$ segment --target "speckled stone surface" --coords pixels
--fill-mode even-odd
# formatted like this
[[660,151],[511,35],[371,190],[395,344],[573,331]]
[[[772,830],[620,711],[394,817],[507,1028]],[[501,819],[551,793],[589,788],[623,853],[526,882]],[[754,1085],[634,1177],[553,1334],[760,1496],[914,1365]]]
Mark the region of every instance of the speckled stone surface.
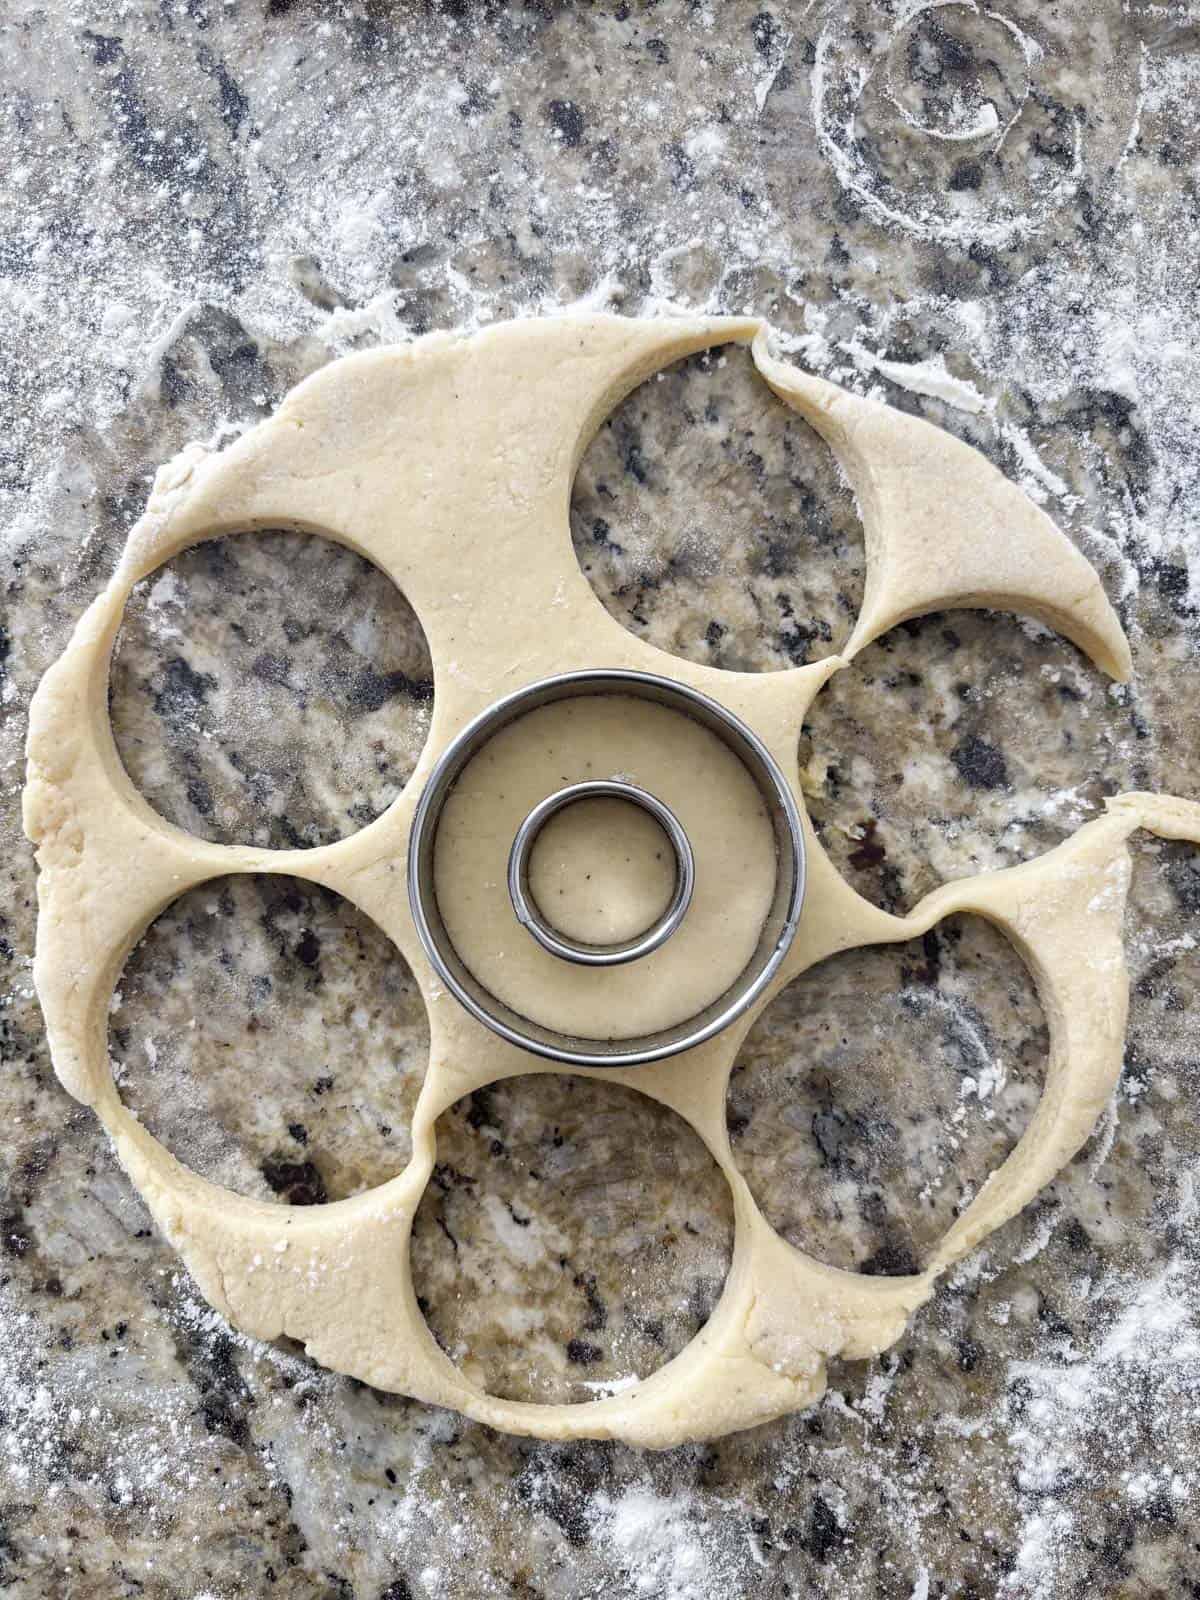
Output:
[[[205,1307],[117,1166],[91,1116],[56,1086],[31,985],[34,867],[18,821],[24,717],[35,683],[110,570],[156,466],[190,439],[225,440],[335,354],[426,331],[586,303],[642,311],[680,305],[769,315],[798,361],[948,427],[1025,484],[1098,565],[1132,635],[1138,680],[1114,692],[1068,644],[1012,617],[949,613],[899,627],[832,679],[796,736],[801,777],[826,849],[863,895],[902,910],[939,882],[1045,851],[1125,786],[1200,794],[1197,682],[1196,193],[1200,32],[1182,4],[743,4],[317,5],[314,0],[11,0],[0,19],[8,208],[0,275],[10,365],[1,389],[0,851],[0,1593],[36,1600],[575,1600],[614,1593],[660,1600],[1060,1600],[1200,1594],[1200,1267],[1197,1262],[1200,864],[1186,848],[1137,842],[1128,934],[1133,1003],[1126,1075],[1100,1130],[1043,1197],[958,1270],[881,1361],[832,1365],[829,1396],[813,1411],[725,1441],[649,1456],[607,1444],[552,1446],[507,1437],[321,1371],[296,1346],[246,1341]],[[684,1124],[625,1088],[539,1076],[473,1095],[441,1119],[437,1169],[415,1224],[414,1279],[430,1327],[455,1359],[498,1394],[581,1401],[661,1366],[711,1314],[730,1258],[732,1211],[716,1167]],[[309,845],[350,833],[389,804],[413,768],[435,693],[419,621],[378,571],[311,536],[270,533],[186,552],[138,590],[113,665],[112,715],[123,760],[162,814],[211,839]],[[353,1194],[402,1168],[428,1040],[413,976],[376,928],[336,897],[289,879],[203,885],[167,911],[130,958],[113,1005],[110,1049],[125,1098],[183,1159],[232,1188],[287,1206]],[[1029,977],[994,929],[956,918],[913,945],[849,954],[798,980],[756,1023],[732,1075],[728,1119],[738,1163],[779,1231],[835,1266],[907,1272],[1026,1126],[1042,1080],[1046,1026]],[[858,513],[828,454],[729,351],[688,361],[632,395],[596,436],[576,482],[571,521],[581,567],[616,618],[669,651],[738,670],[770,671],[835,653],[850,632],[864,577]]]

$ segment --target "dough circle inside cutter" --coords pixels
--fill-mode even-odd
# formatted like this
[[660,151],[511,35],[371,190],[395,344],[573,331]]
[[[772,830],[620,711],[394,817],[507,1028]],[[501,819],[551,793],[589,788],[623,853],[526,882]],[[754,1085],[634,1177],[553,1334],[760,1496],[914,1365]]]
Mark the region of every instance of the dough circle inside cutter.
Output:
[[[591,694],[545,704],[502,728],[469,760],[443,805],[434,852],[434,878],[440,914],[461,959],[484,987],[516,1012],[547,1028],[588,1039],[633,1038],[673,1027],[702,1011],[734,983],[753,957],[775,892],[777,864],[775,832],[762,793],[742,762],[717,736],[677,709],[621,694]],[[514,836],[533,806],[566,785],[615,776],[655,795],[674,812],[690,841],[696,862],[692,903],[675,934],[653,953],[626,966],[576,967],[543,950],[516,918],[509,896],[506,867]],[[573,807],[558,814],[568,840],[581,855],[589,846],[587,814],[573,821]]]

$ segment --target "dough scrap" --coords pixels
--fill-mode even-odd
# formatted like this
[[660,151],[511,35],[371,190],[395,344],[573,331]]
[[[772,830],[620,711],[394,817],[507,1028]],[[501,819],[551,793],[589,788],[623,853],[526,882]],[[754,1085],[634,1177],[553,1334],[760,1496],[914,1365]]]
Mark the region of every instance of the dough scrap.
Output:
[[[466,1092],[505,1077],[557,1069],[491,1036],[433,981],[406,909],[405,848],[414,803],[437,756],[466,722],[505,692],[550,673],[593,667],[634,668],[675,677],[720,701],[755,730],[799,790],[795,745],[803,714],[823,683],[866,643],[902,619],[949,605],[1005,606],[1049,621],[1118,678],[1130,673],[1129,647],[1093,570],[1050,521],[981,457],[937,429],[790,368],[770,355],[765,327],[753,319],[630,320],[601,316],[503,324],[466,339],[434,334],[409,346],[346,357],[297,387],[271,417],[217,456],[192,446],[162,470],[113,576],[41,683],[31,709],[24,816],[40,865],[36,980],[56,1071],[66,1088],[100,1115],[124,1167],[212,1305],[249,1335],[298,1338],[322,1364],[507,1430],[555,1439],[611,1438],[658,1449],[743,1428],[809,1405],[822,1394],[828,1356],[868,1357],[893,1343],[940,1273],[1025,1204],[1086,1139],[1120,1072],[1127,1001],[1121,922],[1129,870],[1125,839],[1137,828],[1200,842],[1200,806],[1150,795],[1122,795],[1074,837],[1036,862],[941,887],[903,919],[873,908],[840,879],[806,822],[809,886],[800,931],[772,991],[730,1030],[681,1057],[607,1075],[679,1111],[702,1136],[732,1188],[737,1226],[732,1267],[715,1314],[682,1354],[633,1389],[583,1405],[545,1406],[498,1400],[469,1383],[434,1342],[417,1307],[406,1258],[411,1222],[434,1162],[436,1117]],[[184,548],[209,537],[280,525],[323,533],[375,561],[401,588],[420,617],[434,658],[436,694],[429,740],[412,781],[388,811],[353,837],[313,850],[275,852],[201,842],[161,819],[134,789],[116,752],[106,707],[109,657],[132,585]],[[769,996],[808,965],[856,944],[907,940],[962,910],[986,916],[1014,942],[1034,976],[1052,1037],[1045,1091],[1024,1137],[915,1276],[882,1280],[840,1271],[803,1256],[769,1228],[732,1159],[725,1123],[725,1085],[739,1044]],[[349,1200],[293,1211],[230,1194],[186,1169],[121,1104],[105,1049],[109,1000],[127,954],[158,912],[193,885],[234,871],[292,874],[336,889],[388,932],[416,974],[430,1015],[431,1059],[413,1120],[411,1165],[394,1180]],[[869,567],[864,609],[844,655],[787,672],[747,676],[676,660],[628,634],[602,608],[573,559],[567,516],[573,472],[593,431],[625,394],[672,360],[729,341],[747,344],[775,393],[813,422],[840,456],[860,495]]]

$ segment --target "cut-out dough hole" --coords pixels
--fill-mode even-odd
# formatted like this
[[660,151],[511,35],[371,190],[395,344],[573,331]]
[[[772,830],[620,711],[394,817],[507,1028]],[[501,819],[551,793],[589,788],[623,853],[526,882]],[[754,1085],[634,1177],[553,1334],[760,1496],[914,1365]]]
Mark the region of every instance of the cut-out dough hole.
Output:
[[314,534],[240,533],[186,550],[137,586],[126,608],[111,672],[111,716],[119,753],[135,785],[165,818],[208,840],[280,848],[316,846],[347,836],[384,811],[414,770],[426,735],[432,703],[432,671],[425,636],[410,606],[384,573],[352,552]]
[[937,1241],[1015,1144],[1037,1103],[1048,1040],[1032,981],[1014,950],[999,932],[980,919],[955,917],[909,944],[848,952],[804,973],[770,1004],[742,1044],[729,1085],[728,1122],[735,1160],[768,1220],[786,1240],[831,1265],[884,1275],[917,1272]]
[[189,891],[159,916],[130,955],[119,982],[110,1019],[110,1050],[121,1099],[176,1157],[206,1178],[247,1196],[307,1204],[343,1198],[393,1178],[409,1160],[411,1115],[428,1058],[428,1026],[423,1001],[407,963],[378,927],[341,897],[323,888],[285,876],[240,876],[217,879]]
[[413,1224],[412,1259],[416,1293],[433,1334],[470,1379],[499,1397],[549,1403],[596,1400],[607,1386],[647,1376],[684,1348],[707,1320],[719,1296],[732,1254],[732,1204],[726,1180],[697,1135],[671,1111],[626,1087],[561,1074],[518,1077],[475,1092],[445,1112],[437,1124],[437,1166]]
[[852,631],[862,595],[864,562],[861,526],[848,488],[829,449],[800,417],[771,394],[744,348],[724,347],[670,366],[632,393],[602,426],[580,464],[571,501],[572,534],[581,568],[608,611],[631,632],[683,659],[734,670],[763,671],[791,667],[835,653]]
[[1104,795],[1139,786],[1140,742],[1135,708],[1110,694],[1107,683],[1075,648],[1039,626],[1006,614],[964,611],[916,619],[892,630],[833,677],[814,701],[805,721],[799,751],[802,782],[817,833],[837,868],[864,897],[892,912],[906,910],[941,883],[1038,856],[1073,834],[1081,823],[1096,814]]
[[1200,1141],[1195,1108],[1200,1095],[1200,952],[1200,850],[1185,843],[1162,841],[1143,833],[1129,841],[1133,864],[1125,927],[1125,946],[1130,979],[1130,1010],[1124,1070],[1118,1090],[1119,1116],[1111,1176],[1122,1185],[1114,1207],[1122,1217],[1151,1215],[1155,1202],[1167,1212],[1158,1219],[1165,1227],[1187,1218]]

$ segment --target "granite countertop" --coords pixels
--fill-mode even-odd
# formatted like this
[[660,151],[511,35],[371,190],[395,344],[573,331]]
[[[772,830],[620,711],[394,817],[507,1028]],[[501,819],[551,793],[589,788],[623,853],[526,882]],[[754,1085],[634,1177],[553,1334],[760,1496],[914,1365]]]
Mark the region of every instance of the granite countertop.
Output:
[[[0,918],[0,1593],[40,1600],[434,1600],[600,1596],[1030,1600],[1199,1594],[1200,1274],[1196,1251],[1200,863],[1184,846],[1137,842],[1128,926],[1131,1015],[1126,1074],[1095,1136],[1041,1198],[964,1263],[882,1359],[832,1364],[828,1397],[810,1412],[716,1443],[649,1455],[603,1442],[555,1446],[507,1437],[319,1369],[298,1346],[246,1340],[207,1308],[117,1165],[93,1117],[56,1085],[31,984],[35,872],[19,819],[25,715],[35,683],[110,570],[157,466],[193,438],[220,446],[333,356],[422,333],[563,308],[752,311],[771,318],[792,360],[945,426],[1022,483],[1097,565],[1132,637],[1136,682],[1112,688],[1063,640],[1009,616],[950,612],[898,627],[830,681],[796,738],[810,811],[836,864],[871,901],[904,910],[940,881],[1031,857],[1066,837],[1121,787],[1200,794],[1197,719],[1197,158],[1200,31],[1183,4],[752,4],[320,4],[310,0],[11,0],[0,20],[8,156],[0,292],[12,361],[0,395],[0,746],[5,883]],[[500,1395],[578,1402],[657,1369],[704,1324],[729,1266],[733,1214],[723,1179],[694,1134],[630,1089],[553,1074],[503,1083],[449,1110],[413,1239],[416,1288],[431,1329],[463,1368]],[[128,771],[161,813],[209,839],[301,847],[348,834],[385,808],[413,769],[436,693],[419,619],[378,571],[312,536],[273,531],[188,551],[138,589],[111,675],[113,727]],[[242,1193],[303,1205],[358,1192],[401,1169],[429,1039],[414,978],[380,932],[338,897],[293,879],[247,878],[205,884],[166,910],[128,961],[113,1006],[109,1042],[122,1095],[183,1160]],[[1028,974],[995,929],[955,918],[913,945],[848,954],[802,977],[762,1015],[740,1053],[728,1097],[733,1150],[765,1213],[786,1237],[836,1266],[906,1273],[1027,1125],[1045,1072],[1046,1023]],[[862,534],[855,505],[824,448],[730,350],[687,361],[633,393],[597,434],[576,481],[571,523],[581,567],[621,624],[678,655],[743,671],[772,671],[837,652],[862,594]]]

